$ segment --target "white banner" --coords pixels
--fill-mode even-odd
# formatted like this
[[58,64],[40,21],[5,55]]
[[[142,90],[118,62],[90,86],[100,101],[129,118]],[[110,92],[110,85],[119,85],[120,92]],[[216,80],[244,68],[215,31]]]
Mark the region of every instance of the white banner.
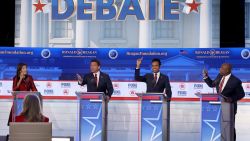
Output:
[[[44,96],[75,96],[75,92],[86,92],[87,90],[86,84],[85,86],[79,86],[77,82],[75,81],[35,81],[35,84],[39,92]],[[215,88],[211,88],[207,86],[204,82],[171,82],[172,96],[172,97],[179,98],[197,98],[196,93],[216,93],[216,92]],[[146,84],[142,82],[113,82],[114,91],[113,96],[114,97],[138,97],[134,94],[136,93],[142,93],[146,92]],[[4,81],[0,81],[0,95],[11,95],[10,93],[12,90],[12,81],[10,80],[2,80]],[[244,83],[242,84],[246,94],[246,98],[250,98],[250,83]]]

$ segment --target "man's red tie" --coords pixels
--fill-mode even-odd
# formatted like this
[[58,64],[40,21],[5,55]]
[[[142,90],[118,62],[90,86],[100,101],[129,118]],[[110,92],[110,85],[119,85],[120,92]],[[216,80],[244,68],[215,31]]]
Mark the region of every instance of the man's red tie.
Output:
[[157,82],[157,73],[154,73],[154,84],[155,82],[154,86],[156,86]]
[[225,78],[224,75],[219,85],[219,93],[223,92],[222,91],[223,86]]
[[97,79],[97,74],[95,72],[94,76],[96,85],[97,88],[98,84]]
[[156,83],[157,80],[157,73],[154,73],[154,79]]

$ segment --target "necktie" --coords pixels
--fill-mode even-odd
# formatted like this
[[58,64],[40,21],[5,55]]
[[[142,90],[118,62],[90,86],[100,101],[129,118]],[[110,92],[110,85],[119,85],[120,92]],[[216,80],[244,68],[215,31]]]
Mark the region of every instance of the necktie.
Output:
[[219,85],[219,93],[223,92],[222,91],[223,86],[225,78],[224,75]]
[[154,83],[155,81],[154,87],[157,83],[157,73],[154,73]]
[[154,73],[154,79],[156,83],[157,80],[157,73]]
[[97,74],[95,72],[94,77],[96,85],[97,88],[98,86]]

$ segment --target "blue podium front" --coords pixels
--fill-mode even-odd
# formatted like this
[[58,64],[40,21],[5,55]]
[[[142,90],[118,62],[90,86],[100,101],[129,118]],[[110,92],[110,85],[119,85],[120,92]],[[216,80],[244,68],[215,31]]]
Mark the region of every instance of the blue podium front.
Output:
[[201,105],[201,141],[232,141],[234,140],[233,136],[234,124],[233,107],[232,103],[230,103],[224,102],[223,97],[217,94],[198,94],[196,95],[200,97]]
[[107,139],[107,105],[104,94],[99,92],[87,92],[85,93],[76,93],[78,98],[78,125],[77,127],[79,132],[78,133],[77,137],[78,137],[77,141],[106,141]]
[[169,136],[170,138],[169,131],[169,126],[170,112],[169,108],[171,103],[167,102],[166,95],[161,93],[147,93],[145,94],[138,94],[136,95],[140,97],[140,107],[139,114],[141,122],[141,128],[140,126],[141,134],[141,141],[169,141]]

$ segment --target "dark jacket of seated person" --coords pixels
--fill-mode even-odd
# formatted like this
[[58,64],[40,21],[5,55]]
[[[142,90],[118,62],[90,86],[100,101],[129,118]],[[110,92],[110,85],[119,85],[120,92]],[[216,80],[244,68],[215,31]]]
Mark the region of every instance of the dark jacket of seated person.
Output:
[[15,122],[49,122],[49,118],[46,117],[42,115],[41,108],[41,106],[39,98],[35,95],[27,95],[24,100],[23,105],[23,109],[20,115],[15,117]]

